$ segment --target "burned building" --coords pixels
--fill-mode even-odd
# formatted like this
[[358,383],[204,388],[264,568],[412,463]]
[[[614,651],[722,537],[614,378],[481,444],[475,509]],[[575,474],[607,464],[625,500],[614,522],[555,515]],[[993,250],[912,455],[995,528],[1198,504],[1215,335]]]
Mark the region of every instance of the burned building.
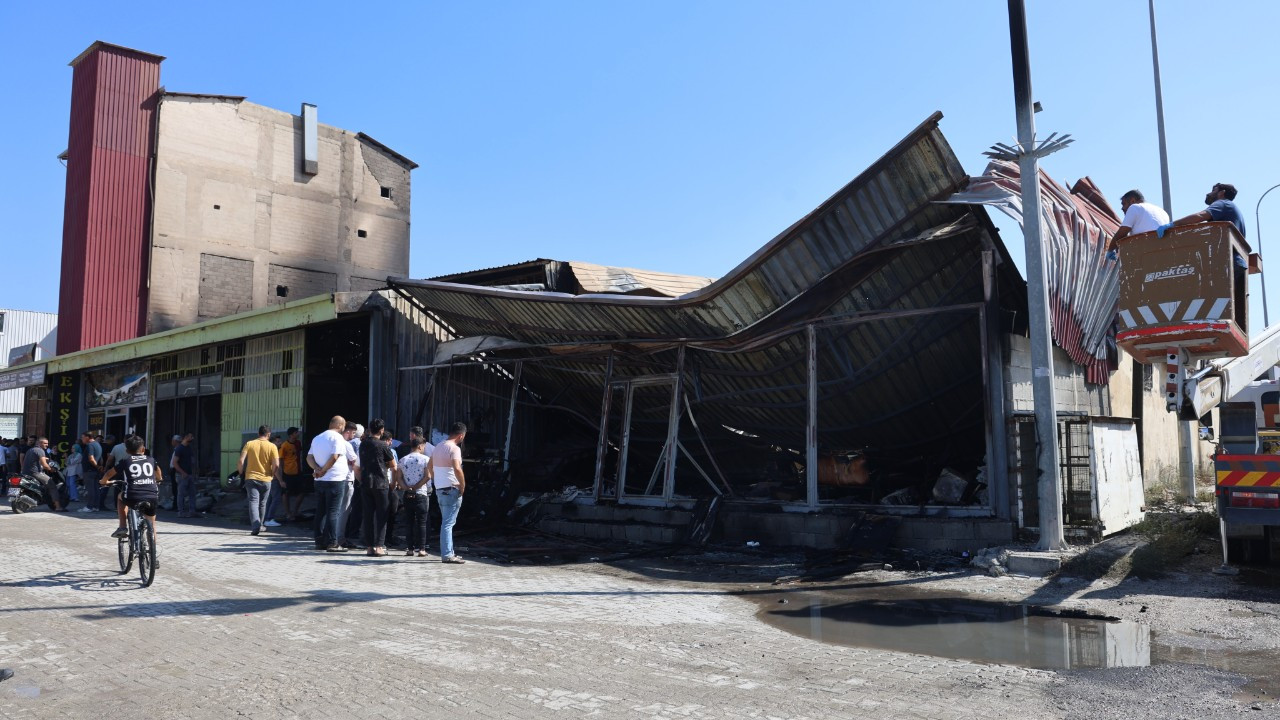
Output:
[[[959,546],[1009,540],[1026,500],[1017,467],[1020,437],[1010,398],[1017,337],[1026,333],[1026,287],[982,206],[945,202],[971,182],[941,133],[936,113],[854,180],[724,276],[676,295],[602,287],[586,290],[562,279],[573,263],[538,261],[423,281],[392,280],[392,289],[444,328],[450,341],[440,344],[433,363],[400,371],[428,378],[417,418],[437,427],[458,418],[475,428],[471,460],[503,471],[522,489],[578,488],[551,523],[556,530],[602,537],[672,539],[699,500],[722,498],[721,536],[806,545],[837,544],[860,509],[896,512],[925,522],[904,524],[905,538]],[[1086,399],[1100,416],[1127,415],[1129,399],[1114,400],[1094,372]],[[951,521],[944,533],[935,519]]]

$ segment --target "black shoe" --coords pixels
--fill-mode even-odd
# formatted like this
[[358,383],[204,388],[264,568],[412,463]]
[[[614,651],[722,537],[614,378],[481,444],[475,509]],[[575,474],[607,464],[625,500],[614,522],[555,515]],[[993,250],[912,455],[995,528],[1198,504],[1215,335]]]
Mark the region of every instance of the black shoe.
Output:
[[6,668],[7,669],[0,669],[0,682],[12,678],[14,675],[14,671]]
[[112,533],[111,537],[119,539],[126,538],[128,537],[128,529],[124,527],[119,527]]

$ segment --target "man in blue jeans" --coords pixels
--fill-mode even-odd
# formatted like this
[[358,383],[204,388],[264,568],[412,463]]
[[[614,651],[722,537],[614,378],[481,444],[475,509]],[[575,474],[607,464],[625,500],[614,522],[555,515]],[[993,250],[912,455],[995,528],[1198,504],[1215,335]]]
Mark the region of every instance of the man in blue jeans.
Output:
[[446,564],[461,564],[465,562],[455,554],[453,543],[453,530],[462,502],[462,497],[465,491],[465,479],[462,466],[462,456],[460,446],[464,440],[467,428],[462,422],[455,422],[450,426],[448,439],[435,446],[431,454],[427,469],[428,475],[432,477],[441,515],[440,545],[442,562]]
[[195,437],[193,433],[188,432],[184,436],[180,445],[174,451],[174,465],[178,478],[178,496],[176,501],[179,518],[190,518],[201,517],[196,508],[196,467],[193,443]]
[[82,457],[81,464],[81,476],[84,483],[86,494],[84,507],[79,511],[87,513],[101,511],[101,493],[99,489],[99,479],[104,469],[101,445],[96,441],[91,433],[87,431],[81,434],[80,443]]
[[335,415],[330,421],[328,430],[316,436],[312,442],[306,458],[315,478],[316,510],[315,533],[316,549],[331,552],[347,552],[340,544],[341,527],[340,520],[345,498],[350,487],[347,476],[358,472],[358,458],[354,450],[343,434],[347,425],[345,418]]

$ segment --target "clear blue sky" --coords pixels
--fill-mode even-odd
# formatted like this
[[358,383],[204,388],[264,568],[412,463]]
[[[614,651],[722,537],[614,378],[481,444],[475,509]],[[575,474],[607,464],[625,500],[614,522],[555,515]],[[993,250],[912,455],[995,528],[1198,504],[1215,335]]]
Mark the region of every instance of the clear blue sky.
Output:
[[[998,0],[866,2],[603,2],[159,3],[6,3],[0,10],[0,62],[6,111],[0,115],[7,170],[0,181],[6,275],[0,306],[55,311],[65,172],[55,157],[66,147],[71,73],[67,63],[96,39],[165,55],[161,81],[169,90],[244,95],[254,102],[294,112],[302,101],[317,103],[322,122],[366,132],[421,164],[413,176],[411,276],[420,277],[547,257],[713,276],[721,275],[851,179],[935,109],[944,112],[943,130],[969,173],[982,171],[984,148],[1015,136],[1006,4]],[[1255,242],[1254,207],[1262,190],[1279,182],[1280,55],[1275,51],[1280,2],[1207,3],[1157,2],[1175,216],[1194,212],[1214,181],[1235,183]],[[1139,187],[1158,204],[1160,187],[1145,0],[1029,1],[1029,23],[1039,133],[1071,132],[1077,143],[1046,161],[1046,170],[1063,182],[1091,175],[1114,202],[1125,189]],[[1262,207],[1263,237],[1271,251],[1271,301],[1280,312],[1280,189]],[[1006,242],[1021,266],[1022,239],[1004,222]],[[1255,277],[1253,307],[1261,306]]]

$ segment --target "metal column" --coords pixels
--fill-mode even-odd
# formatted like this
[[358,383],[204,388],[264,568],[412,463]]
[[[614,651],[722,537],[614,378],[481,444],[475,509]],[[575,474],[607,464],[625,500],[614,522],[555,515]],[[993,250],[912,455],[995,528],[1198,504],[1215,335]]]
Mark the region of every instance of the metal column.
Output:
[[675,471],[679,454],[677,444],[679,425],[682,409],[680,401],[682,389],[686,350],[686,346],[682,345],[678,348],[676,374],[673,383],[669,417],[668,431],[666,443],[666,463],[664,475],[664,485],[662,495],[665,500],[670,501],[674,494]]
[[1057,429],[1051,330],[1048,312],[1048,277],[1043,255],[1042,216],[1038,177],[1038,159],[1046,148],[1036,148],[1032,88],[1024,0],[1008,0],[1015,103],[1017,118],[1024,237],[1027,268],[1030,341],[1032,358],[1032,385],[1036,419],[1039,499],[1040,503],[1040,550],[1055,550],[1064,547],[1062,516],[1062,487],[1058,477]]
[[[596,500],[600,499],[602,492],[602,478],[604,462],[607,454],[608,436],[608,422],[612,393],[612,378],[614,355],[612,351],[608,355],[603,386],[603,393],[600,418],[600,425],[593,488],[593,496]],[[620,486],[615,492],[615,497],[620,496]]]
[[1011,517],[1010,491],[1008,469],[1008,432],[1005,420],[1003,361],[999,316],[1000,308],[995,275],[996,269],[993,250],[983,250],[984,307],[979,312],[985,389],[987,448],[986,475],[990,500],[997,517],[1004,519]]
[[[1171,202],[1170,178],[1168,165],[1160,70],[1157,39],[1154,0],[1149,0],[1149,15],[1158,138],[1159,158],[1161,171],[1163,208],[1170,217],[1174,218]],[[1196,494],[1195,477],[1195,460],[1198,432],[1193,421],[1177,420],[1180,464],[1179,468],[1184,492],[1192,502]]]
[[818,506],[818,442],[817,433],[818,411],[818,381],[816,328],[812,323],[806,326],[807,344],[807,378],[808,382],[807,395],[806,452],[806,492],[807,503],[812,509]]
[[505,473],[510,467],[510,455],[514,422],[522,372],[523,361],[516,361],[513,372],[513,382],[503,451],[503,469]]

